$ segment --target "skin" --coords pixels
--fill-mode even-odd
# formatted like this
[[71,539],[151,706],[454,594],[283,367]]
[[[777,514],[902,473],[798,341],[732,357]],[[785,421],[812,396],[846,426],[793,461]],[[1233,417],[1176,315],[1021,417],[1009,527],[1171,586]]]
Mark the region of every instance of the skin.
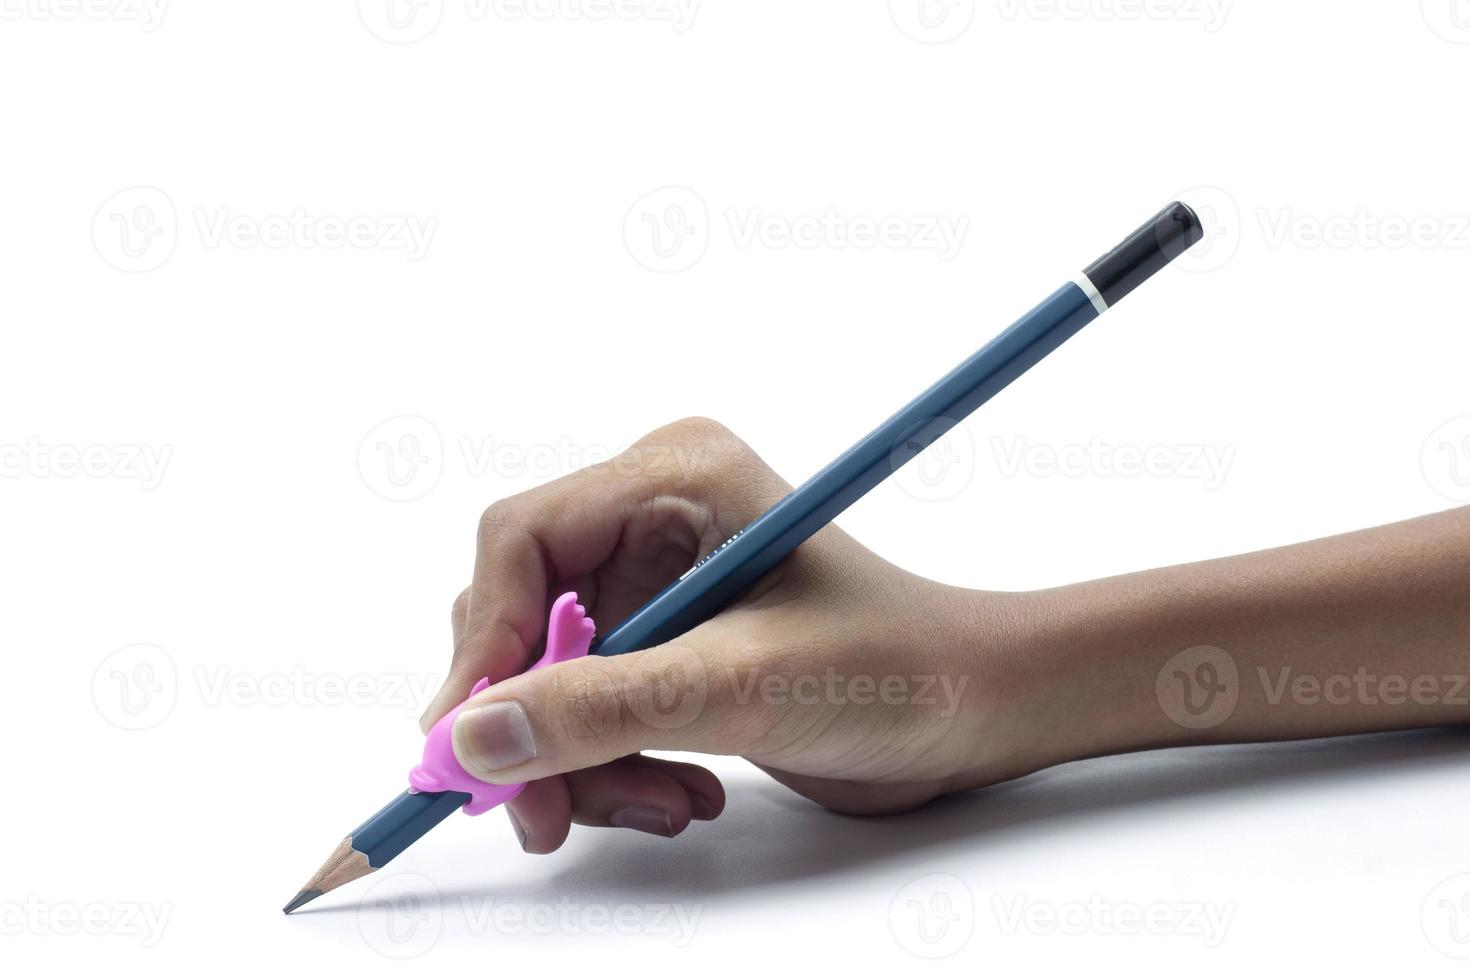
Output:
[[720,814],[726,799],[719,779],[702,767],[640,755],[658,749],[743,756],[803,796],[845,814],[879,814],[915,808],[938,796],[1007,780],[1063,761],[1161,746],[1301,738],[1470,722],[1470,508],[1291,547],[1030,593],[979,592],[928,581],[889,564],[833,526],[822,530],[728,610],[669,644],[617,658],[587,658],[517,677],[540,652],[547,612],[557,595],[574,590],[599,625],[613,625],[791,490],[747,445],[714,421],[691,418],[656,431],[620,457],[491,506],[480,521],[473,581],[453,605],[454,656],[448,680],[421,721],[425,731],[486,675],[493,683],[462,712],[453,731],[456,754],[470,772],[490,782],[530,784],[506,809],[526,851],[548,854],[564,843],[572,823],[622,827],[670,837]]

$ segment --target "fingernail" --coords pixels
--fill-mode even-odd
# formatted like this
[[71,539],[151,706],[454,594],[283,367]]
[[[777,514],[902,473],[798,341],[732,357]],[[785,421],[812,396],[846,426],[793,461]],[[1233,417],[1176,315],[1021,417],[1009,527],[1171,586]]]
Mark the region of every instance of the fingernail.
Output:
[[666,837],[674,837],[674,832],[671,817],[668,811],[658,807],[641,805],[627,805],[613,812],[608,821],[614,826]]
[[528,839],[527,831],[511,809],[507,809],[506,812],[523,851],[528,851],[527,843]]
[[516,701],[500,701],[486,705],[467,708],[460,713],[455,724],[455,744],[464,757],[460,760],[469,768],[481,772],[492,773],[528,762],[536,757],[536,749],[531,729],[524,708]]
[[715,812],[712,802],[706,797],[697,793],[689,793],[692,817],[695,819],[708,821],[715,819]]

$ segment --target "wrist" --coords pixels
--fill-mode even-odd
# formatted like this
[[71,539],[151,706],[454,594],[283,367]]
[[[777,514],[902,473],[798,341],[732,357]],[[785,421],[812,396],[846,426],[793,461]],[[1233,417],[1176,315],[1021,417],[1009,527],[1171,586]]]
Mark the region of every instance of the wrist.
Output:
[[1147,597],[1113,594],[1084,585],[1024,593],[968,593],[968,622],[960,646],[963,668],[978,676],[972,682],[982,693],[970,700],[967,736],[971,748],[964,779],[971,786],[988,784],[1066,762],[1180,741],[1185,731],[1170,721],[1155,696],[1155,677],[1166,656],[1155,656],[1153,647],[1165,642],[1159,631],[1159,611],[1148,608]]

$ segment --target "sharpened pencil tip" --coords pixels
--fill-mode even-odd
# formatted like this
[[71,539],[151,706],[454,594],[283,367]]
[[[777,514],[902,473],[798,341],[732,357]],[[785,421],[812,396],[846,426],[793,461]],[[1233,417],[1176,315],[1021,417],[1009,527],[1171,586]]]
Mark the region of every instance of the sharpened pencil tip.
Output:
[[283,909],[283,914],[289,914],[306,904],[321,896],[324,893],[320,890],[308,889],[299,892]]

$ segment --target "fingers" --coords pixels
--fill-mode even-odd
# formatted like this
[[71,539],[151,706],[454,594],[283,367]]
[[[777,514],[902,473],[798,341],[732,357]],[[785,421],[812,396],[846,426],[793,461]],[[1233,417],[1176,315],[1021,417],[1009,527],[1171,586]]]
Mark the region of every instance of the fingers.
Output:
[[523,791],[506,805],[508,817],[524,851],[535,854],[548,854],[559,848],[566,840],[571,823],[572,806],[570,789],[564,776],[555,776],[528,783]]
[[760,712],[736,705],[729,686],[712,680],[713,665],[701,651],[710,643],[711,623],[671,643],[627,656],[584,658],[509,679],[482,692],[459,713],[453,731],[453,746],[460,763],[474,776],[492,783],[522,782],[602,764],[647,749],[677,749],[719,754],[745,754],[751,747],[751,724],[760,720]]
[[583,574],[601,564],[616,546],[626,512],[637,497],[632,482],[598,477],[594,471],[586,471],[527,494],[498,503],[487,510],[480,523],[474,581],[451,614],[456,631],[454,655],[448,678],[420,721],[424,731],[464,697],[479,678],[488,676],[493,683],[525,668],[544,630],[549,588],[554,580]]
[[689,798],[691,815],[695,821],[710,821],[716,819],[723,811],[726,801],[723,785],[715,774],[701,766],[640,755],[634,755],[621,760],[621,764],[654,769],[666,774],[682,786]]
[[520,796],[507,805],[513,827],[527,853],[545,854],[556,850],[566,839],[572,823],[601,827],[618,827],[663,837],[678,836],[693,820],[712,820],[723,810],[725,795],[717,776],[701,767],[672,761],[633,756],[587,770],[530,782]]
[[542,635],[551,585],[578,580],[600,568],[618,547],[631,516],[655,501],[679,500],[697,511],[702,534],[716,529],[715,510],[742,524],[781,496],[781,482],[739,440],[718,424],[702,419],[687,419],[656,431],[617,458],[492,505],[480,520],[474,575],[465,604],[462,628],[456,623],[456,647],[448,678],[420,721],[425,731],[465,695],[482,676],[494,683],[519,672],[528,664]]

